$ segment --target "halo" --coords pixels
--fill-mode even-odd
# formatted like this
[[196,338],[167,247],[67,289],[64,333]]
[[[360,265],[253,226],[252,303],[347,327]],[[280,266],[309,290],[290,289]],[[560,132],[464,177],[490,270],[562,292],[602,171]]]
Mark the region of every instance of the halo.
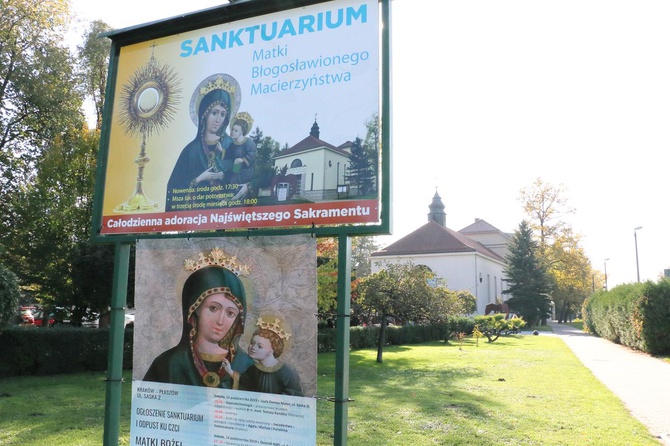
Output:
[[[251,308],[253,308],[254,294],[254,283],[250,278],[250,270],[248,265],[239,260],[236,255],[230,253],[230,249],[225,251],[218,246],[211,248],[206,248],[197,253],[190,253],[189,255],[181,265],[178,272],[178,282],[175,286],[175,301],[180,308],[182,304],[182,292],[184,284],[191,274],[200,269],[206,267],[215,267],[227,270],[235,274],[242,284],[245,294],[245,300],[246,312],[244,315],[245,326],[250,313]],[[197,260],[192,259],[197,256]]]
[[269,320],[274,321],[275,319],[279,319],[281,328],[290,333],[289,339],[283,339],[284,349],[282,356],[283,358],[288,351],[292,349],[295,341],[294,337],[294,332],[290,323],[278,310],[265,308],[253,315],[249,314],[245,321],[245,329],[240,342],[240,347],[246,349],[250,343],[253,334],[258,327],[257,326],[258,319]]
[[166,64],[159,65],[153,53],[147,64],[137,69],[122,89],[121,98],[124,105],[120,109],[119,113],[122,124],[125,128],[125,132],[132,135],[141,133],[147,136],[161,128],[166,128],[173,118],[176,112],[176,104],[180,98],[180,82],[176,73],[172,67]]
[[189,109],[191,119],[195,126],[198,127],[198,111],[201,101],[206,93],[201,92],[209,85],[213,84],[219,78],[228,83],[234,87],[234,93],[229,92],[231,99],[231,110],[229,110],[229,115],[231,119],[235,115],[236,115],[241,103],[241,88],[237,80],[229,74],[223,73],[217,73],[209,76],[201,81],[194,90],[194,91],[191,97]]

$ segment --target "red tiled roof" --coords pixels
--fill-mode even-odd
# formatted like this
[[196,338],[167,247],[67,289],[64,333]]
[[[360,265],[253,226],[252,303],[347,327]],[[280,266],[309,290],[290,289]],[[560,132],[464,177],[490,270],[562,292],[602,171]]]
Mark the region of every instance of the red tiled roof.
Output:
[[339,149],[343,149],[343,150],[347,149],[351,149],[354,143],[348,140],[339,146],[338,147]]
[[459,232],[463,234],[476,233],[489,233],[493,232],[498,233],[503,233],[501,231],[489,223],[482,219],[477,218],[474,223],[471,224],[460,230]]
[[442,226],[434,221],[430,221],[411,233],[388,246],[370,255],[374,256],[388,256],[422,254],[452,253],[477,252],[488,256],[497,260],[503,261],[503,258],[480,243],[470,238],[465,235]]

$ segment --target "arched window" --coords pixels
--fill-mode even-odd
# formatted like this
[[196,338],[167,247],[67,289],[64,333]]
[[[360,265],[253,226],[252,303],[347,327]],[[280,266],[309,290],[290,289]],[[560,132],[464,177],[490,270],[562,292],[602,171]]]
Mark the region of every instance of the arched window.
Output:
[[299,159],[294,159],[292,162],[290,167],[293,168],[302,167],[302,161]]

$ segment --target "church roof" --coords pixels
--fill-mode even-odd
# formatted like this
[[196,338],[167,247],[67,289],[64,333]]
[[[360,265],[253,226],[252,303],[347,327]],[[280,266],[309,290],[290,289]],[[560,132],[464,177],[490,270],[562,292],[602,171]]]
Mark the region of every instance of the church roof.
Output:
[[350,151],[353,145],[353,142],[348,140],[339,146],[338,147],[339,149],[348,150]]
[[500,256],[480,243],[470,238],[466,235],[452,230],[441,225],[433,221],[430,221],[411,233],[386,247],[370,255],[374,256],[393,256],[427,254],[454,253],[463,253],[474,252],[479,253],[500,261],[505,260]]
[[300,153],[307,152],[316,149],[326,148],[347,157],[350,155],[346,151],[334,146],[311,135],[309,135],[301,141],[289,148],[280,152],[275,158],[279,158]]
[[476,218],[474,223],[471,224],[460,230],[459,233],[464,234],[469,234],[494,233],[499,233],[506,234],[501,231],[495,227],[484,220],[479,218]]

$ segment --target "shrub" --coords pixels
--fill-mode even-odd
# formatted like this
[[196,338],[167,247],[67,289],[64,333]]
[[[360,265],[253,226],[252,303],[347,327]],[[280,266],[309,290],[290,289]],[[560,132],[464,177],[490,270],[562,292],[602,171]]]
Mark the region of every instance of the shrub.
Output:
[[[474,320],[470,318],[461,317],[452,319],[445,323],[427,324],[416,324],[400,326],[388,326],[385,339],[386,345],[398,345],[418,343],[439,340],[448,340],[452,333],[460,331],[470,334],[474,327]],[[376,348],[379,337],[380,326],[355,326],[350,328],[350,349]],[[318,336],[318,349],[319,353],[336,350],[336,342],[337,330],[333,328],[319,329]]]
[[506,319],[504,314],[489,315],[491,316],[482,315],[476,316],[474,320],[480,333],[487,337],[488,342],[495,342],[502,334],[519,333],[521,328],[526,324],[524,320],[516,317],[508,319]]
[[670,279],[664,279],[656,283],[651,282],[628,284],[618,286],[609,291],[600,291],[588,298],[583,305],[584,322],[589,332],[614,342],[653,354],[658,354],[670,352]]
[[449,318],[449,328],[450,332],[449,334],[461,332],[467,335],[472,334],[475,326],[475,321],[473,318],[469,317],[458,316]]
[[588,298],[584,305],[585,312],[584,316],[589,332],[614,342],[637,348],[639,342],[634,339],[636,335],[632,325],[632,317],[637,299],[642,293],[642,283],[620,285],[608,291],[600,291]]
[[645,283],[643,294],[637,301],[638,306],[633,315],[634,326],[638,335],[642,340],[646,351],[652,354],[670,353],[670,280],[666,279],[655,283],[649,282]]
[[20,296],[18,284],[18,280],[15,274],[0,264],[0,331],[6,326],[15,314]]
[[[0,378],[22,375],[40,375],[107,370],[108,358],[109,329],[95,329],[68,327],[60,327],[45,329],[38,329],[34,327],[13,327],[0,334]],[[398,345],[436,341],[446,341],[455,333],[471,334],[476,326],[473,318],[455,317],[445,323],[392,326],[387,327],[386,345]],[[351,349],[375,348],[378,342],[380,326],[356,326],[350,328],[350,345]],[[336,351],[337,335],[336,328],[322,328],[318,329],[318,353]],[[123,369],[132,369],[133,338],[133,329],[126,329],[124,336]]]
[[[109,329],[94,329],[67,327],[60,327],[45,329],[38,329],[34,327],[13,327],[0,333],[0,378],[12,376],[27,375],[45,375],[91,371],[107,371],[108,359]],[[124,335],[123,368],[132,369],[133,329],[126,329]]]
[[352,349],[361,349],[375,346],[379,335],[380,327],[376,326],[369,326],[365,327],[359,326],[351,328],[350,341],[350,345]]

